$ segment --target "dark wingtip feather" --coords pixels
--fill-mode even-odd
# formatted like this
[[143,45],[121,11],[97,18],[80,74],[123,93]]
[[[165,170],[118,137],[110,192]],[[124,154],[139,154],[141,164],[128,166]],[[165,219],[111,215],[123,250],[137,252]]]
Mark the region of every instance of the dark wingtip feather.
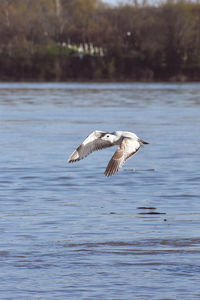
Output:
[[68,159],[68,163],[73,163],[79,161],[81,160],[79,159],[73,159],[75,160],[71,159]]

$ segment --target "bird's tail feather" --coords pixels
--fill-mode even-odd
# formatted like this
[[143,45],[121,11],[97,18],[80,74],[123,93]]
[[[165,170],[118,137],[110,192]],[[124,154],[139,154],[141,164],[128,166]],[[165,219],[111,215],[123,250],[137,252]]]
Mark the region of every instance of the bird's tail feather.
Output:
[[139,142],[143,144],[149,144],[149,142],[147,142],[141,139],[139,139]]

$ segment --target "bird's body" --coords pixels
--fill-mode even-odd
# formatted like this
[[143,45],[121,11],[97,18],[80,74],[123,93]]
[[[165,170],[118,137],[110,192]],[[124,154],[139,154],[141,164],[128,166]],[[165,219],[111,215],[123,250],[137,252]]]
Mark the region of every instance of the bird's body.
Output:
[[109,147],[115,146],[116,145],[120,145],[109,162],[106,169],[104,173],[105,176],[111,176],[118,172],[127,159],[134,155],[138,151],[140,147],[143,147],[143,144],[149,144],[141,139],[135,134],[131,132],[120,131],[116,131],[112,133],[101,131],[96,130],[91,133],[75,151],[71,155],[68,160],[69,163],[81,160],[82,159],[87,156],[94,151]]

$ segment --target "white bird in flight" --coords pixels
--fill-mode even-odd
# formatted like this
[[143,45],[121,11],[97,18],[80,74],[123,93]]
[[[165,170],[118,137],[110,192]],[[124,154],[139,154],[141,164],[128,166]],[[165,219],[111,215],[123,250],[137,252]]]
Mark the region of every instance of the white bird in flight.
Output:
[[78,161],[84,158],[94,151],[109,147],[115,146],[116,145],[120,145],[116,151],[109,162],[104,173],[105,176],[111,176],[118,172],[125,162],[128,159],[138,151],[140,147],[143,147],[143,144],[150,144],[141,139],[135,134],[131,132],[121,131],[116,131],[112,133],[101,131],[96,130],[89,134],[88,136],[76,150],[72,154],[67,161],[70,163]]

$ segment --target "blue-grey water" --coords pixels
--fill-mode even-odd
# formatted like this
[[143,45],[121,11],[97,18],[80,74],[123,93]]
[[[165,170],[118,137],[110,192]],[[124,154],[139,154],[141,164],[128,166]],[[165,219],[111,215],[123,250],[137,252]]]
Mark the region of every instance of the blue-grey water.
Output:
[[[53,84],[27,84],[1,83],[0,88],[0,137],[1,141],[0,174],[0,299],[99,299],[103,300],[200,299],[200,128],[200,84]],[[110,131],[121,130],[132,131],[150,144],[139,150],[135,156],[128,160],[119,173],[109,178],[103,175],[105,168],[115,149],[111,148],[93,153],[85,159],[77,163],[67,164],[68,157],[87,135],[95,129]]]

